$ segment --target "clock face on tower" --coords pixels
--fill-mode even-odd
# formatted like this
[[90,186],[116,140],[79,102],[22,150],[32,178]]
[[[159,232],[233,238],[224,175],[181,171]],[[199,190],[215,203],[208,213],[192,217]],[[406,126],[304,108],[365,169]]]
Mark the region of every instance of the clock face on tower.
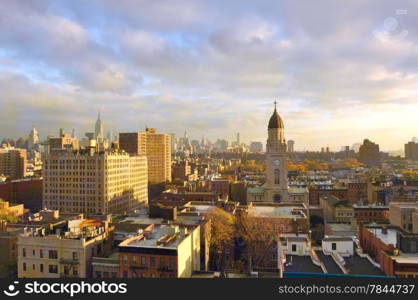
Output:
[[280,162],[278,159],[274,160],[273,163],[277,166],[279,166]]

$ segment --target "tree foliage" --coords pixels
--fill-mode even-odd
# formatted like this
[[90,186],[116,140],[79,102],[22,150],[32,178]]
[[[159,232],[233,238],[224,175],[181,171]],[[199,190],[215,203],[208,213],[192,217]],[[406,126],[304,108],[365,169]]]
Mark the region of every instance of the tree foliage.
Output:
[[278,240],[278,234],[275,230],[273,222],[267,218],[254,217],[246,214],[242,214],[237,218],[236,227],[236,232],[237,238],[241,241],[244,248],[243,254],[248,268],[251,271],[255,267],[271,267],[272,255],[276,248]]

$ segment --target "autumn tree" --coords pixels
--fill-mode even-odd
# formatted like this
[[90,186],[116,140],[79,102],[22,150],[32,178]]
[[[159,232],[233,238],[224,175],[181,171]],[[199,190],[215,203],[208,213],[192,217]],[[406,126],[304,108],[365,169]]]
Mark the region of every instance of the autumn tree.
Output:
[[210,222],[211,229],[210,240],[210,254],[212,262],[215,262],[215,267],[223,271],[228,263],[230,263],[231,257],[230,257],[233,251],[234,242],[235,238],[235,217],[231,214],[227,212],[222,209],[216,207],[209,213],[208,213],[207,217]]
[[243,250],[242,254],[245,260],[248,269],[250,272],[254,268],[267,268],[276,267],[271,265],[272,261],[272,256],[277,250],[278,237],[279,235],[277,231],[275,231],[274,224],[269,218],[254,217],[247,214],[242,214],[237,218],[236,225],[236,235]]

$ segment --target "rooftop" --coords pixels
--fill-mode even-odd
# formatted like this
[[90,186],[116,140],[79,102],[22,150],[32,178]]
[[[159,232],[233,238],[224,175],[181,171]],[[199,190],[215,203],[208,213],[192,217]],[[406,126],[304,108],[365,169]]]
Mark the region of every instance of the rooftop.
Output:
[[255,206],[249,207],[249,214],[256,217],[264,217],[279,218],[277,217],[284,218],[305,218],[306,216],[301,210],[301,206],[290,206],[292,205],[284,206],[257,206],[259,205]]
[[187,230],[185,227],[181,227],[177,225],[158,225],[156,226],[150,226],[144,230],[143,234],[130,238],[122,242],[118,247],[126,247],[149,248],[156,248],[169,249],[176,250],[179,245],[184,239],[187,235]]
[[387,230],[380,228],[372,227],[368,227],[367,230],[372,233],[383,242],[386,244],[391,244],[395,246],[396,248],[397,242],[397,230],[392,228],[386,229]]
[[345,267],[349,270],[349,274],[366,275],[375,275],[384,276],[385,274],[383,271],[371,264],[367,258],[362,258],[356,254],[349,257],[344,258],[344,259],[346,263]]
[[313,263],[311,258],[312,257],[308,256],[286,255],[285,272],[296,272],[317,273],[323,273],[322,269],[318,266]]

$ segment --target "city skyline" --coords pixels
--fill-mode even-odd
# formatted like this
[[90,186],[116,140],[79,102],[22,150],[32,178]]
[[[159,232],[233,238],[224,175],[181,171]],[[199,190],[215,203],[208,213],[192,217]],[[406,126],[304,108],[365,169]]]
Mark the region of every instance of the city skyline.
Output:
[[[285,1],[278,4],[263,2],[256,4],[233,1],[221,8],[207,1],[174,1],[161,4],[129,2],[121,8],[111,2],[50,1],[8,1],[0,14],[0,23],[9,30],[0,33],[0,122],[2,138],[27,136],[32,126],[37,127],[42,137],[55,134],[62,126],[68,133],[75,127],[79,137],[94,129],[95,117],[100,110],[106,131],[121,132],[142,130],[146,125],[157,128],[159,132],[182,134],[185,129],[197,140],[203,135],[212,140],[223,137],[231,142],[239,131],[243,142],[266,141],[265,119],[270,115],[273,101],[278,100],[278,111],[284,122],[287,140],[295,140],[295,149],[317,150],[325,146],[337,151],[343,146],[362,142],[366,137],[378,143],[383,151],[399,150],[414,136],[418,136],[416,122],[418,77],[415,69],[418,53],[417,38],[413,31],[417,26],[417,4],[412,1],[400,3],[385,1],[354,2],[347,6],[327,1],[301,5]],[[334,13],[324,17],[324,10]]]

